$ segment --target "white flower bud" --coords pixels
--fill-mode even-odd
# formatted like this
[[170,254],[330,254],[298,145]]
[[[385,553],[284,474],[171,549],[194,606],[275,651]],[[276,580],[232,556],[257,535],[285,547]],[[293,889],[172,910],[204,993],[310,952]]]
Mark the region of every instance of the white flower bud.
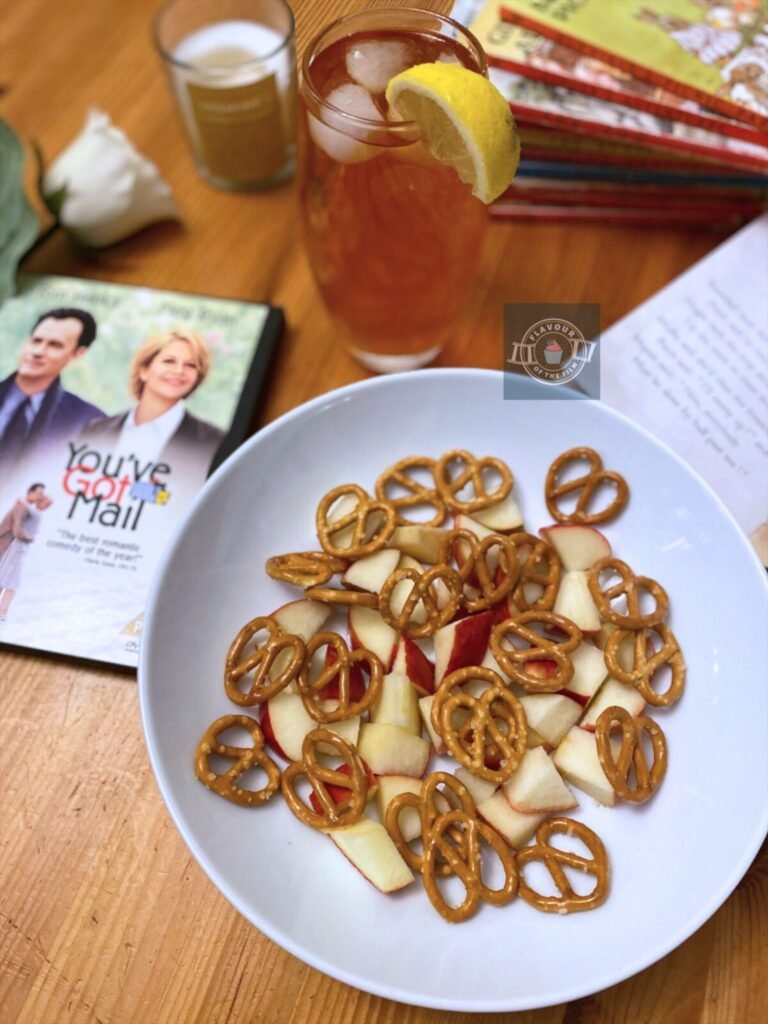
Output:
[[107,246],[128,237],[153,222],[166,219],[179,219],[179,214],[170,189],[153,163],[138,153],[123,132],[113,126],[108,116],[101,111],[93,109],[89,112],[83,132],[54,161],[44,175],[42,191],[46,202],[63,189],[64,199],[58,211],[59,222],[79,241],[96,249]]

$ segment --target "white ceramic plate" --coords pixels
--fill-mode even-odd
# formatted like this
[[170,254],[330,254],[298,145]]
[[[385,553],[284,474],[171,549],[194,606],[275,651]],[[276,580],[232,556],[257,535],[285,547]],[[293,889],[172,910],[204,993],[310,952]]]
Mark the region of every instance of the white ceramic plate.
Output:
[[[196,859],[223,894],[260,930],[302,960],[350,985],[403,1002],[454,1010],[513,1011],[566,1002],[617,983],[665,955],[692,934],[732,892],[758,850],[768,823],[766,722],[768,718],[768,592],[764,572],[732,518],[700,478],[658,442],[598,402],[503,401],[501,374],[486,371],[436,370],[370,380],[320,397],[265,428],[226,463],[208,483],[157,573],[149,602],[139,678],[143,721],[152,764],[172,817]],[[263,563],[270,554],[313,548],[314,507],[328,488],[353,480],[371,489],[380,470],[406,454],[439,454],[455,446],[504,458],[515,471],[517,495],[530,530],[549,522],[541,494],[545,471],[556,455],[577,443],[592,446],[630,481],[631,503],[606,531],[618,556],[668,588],[672,622],[688,664],[687,690],[677,706],[654,713],[668,734],[669,773],[658,795],[645,807],[601,808],[580,792],[579,817],[602,836],[612,863],[612,889],[606,905],[594,912],[563,917],[538,913],[518,899],[503,909],[485,905],[471,922],[452,927],[433,911],[419,883],[390,898],[378,893],[349,865],[328,839],[301,826],[278,797],[257,811],[239,808],[206,791],[193,776],[193,754],[201,733],[218,716],[235,711],[223,693],[222,668],[226,649],[241,623],[300,595],[266,576]]]

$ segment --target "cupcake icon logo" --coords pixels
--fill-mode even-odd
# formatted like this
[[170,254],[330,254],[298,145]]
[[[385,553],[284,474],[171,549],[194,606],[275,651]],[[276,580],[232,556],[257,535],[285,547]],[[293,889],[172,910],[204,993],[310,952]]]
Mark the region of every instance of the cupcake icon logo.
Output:
[[596,348],[596,343],[586,340],[581,330],[570,320],[555,316],[536,321],[522,332],[512,344],[507,354],[506,362],[524,370],[529,376],[547,385],[558,385],[568,383],[576,378],[591,360]]

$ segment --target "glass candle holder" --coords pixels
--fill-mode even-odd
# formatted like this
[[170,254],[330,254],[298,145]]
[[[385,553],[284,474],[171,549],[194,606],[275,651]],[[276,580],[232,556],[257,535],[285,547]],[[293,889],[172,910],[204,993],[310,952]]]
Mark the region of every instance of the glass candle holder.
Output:
[[154,33],[156,46],[164,62],[200,174],[216,186],[233,189],[254,189],[273,184],[291,176],[295,163],[296,62],[293,14],[285,0],[169,0],[157,15]]

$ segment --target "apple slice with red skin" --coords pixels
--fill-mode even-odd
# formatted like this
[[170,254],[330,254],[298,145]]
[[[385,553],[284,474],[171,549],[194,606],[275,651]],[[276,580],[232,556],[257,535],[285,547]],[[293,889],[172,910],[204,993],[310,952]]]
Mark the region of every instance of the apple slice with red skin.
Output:
[[570,655],[574,670],[574,674],[567,687],[560,692],[578,703],[583,707],[586,707],[608,675],[608,671],[603,654],[596,646],[584,640]]
[[522,813],[513,809],[501,790],[497,790],[494,794],[477,804],[478,815],[501,835],[512,847],[519,848],[523,846],[530,840],[539,824],[544,820],[547,815],[540,813]]
[[473,519],[481,525],[495,532],[509,532],[523,529],[523,517],[516,501],[511,494],[501,501],[487,508],[474,512]]
[[609,541],[600,531],[590,526],[578,524],[556,524],[539,529],[539,535],[556,550],[566,571],[588,571],[598,560],[611,556],[612,550]]
[[543,740],[545,745],[552,748],[557,746],[569,730],[577,723],[583,712],[583,705],[562,693],[523,694],[520,700],[526,714],[529,730],[535,731]]
[[602,626],[599,612],[589,589],[586,571],[572,571],[563,572],[553,609],[554,613],[562,616],[577,625],[584,635],[597,634]]
[[376,775],[403,775],[420,778],[425,774],[431,751],[431,745],[429,741],[420,736],[416,736],[397,726],[381,723],[366,723],[361,726],[358,752]]
[[353,589],[378,594],[381,590],[387,578],[396,568],[400,559],[400,552],[392,548],[384,548],[351,563],[342,576],[342,582],[344,586]]
[[317,632],[321,629],[331,614],[331,609],[319,602],[301,599],[284,604],[270,614],[275,619],[284,634],[292,634],[300,636],[305,643]]
[[364,815],[358,822],[345,828],[326,830],[327,834],[337,847],[368,881],[381,892],[388,893],[401,889],[413,882],[415,877],[403,858],[383,825]]
[[400,637],[393,662],[392,670],[401,673],[407,677],[420,695],[424,696],[434,692],[436,687],[435,680],[435,667],[416,642],[406,635]]
[[381,660],[385,672],[389,671],[396,652],[399,634],[384,621],[377,609],[356,605],[350,608],[348,619],[349,626],[350,646],[354,649],[363,648],[372,652]]
[[645,700],[634,686],[622,683],[609,677],[591,703],[586,713],[579,724],[584,729],[594,732],[597,720],[602,712],[608,708],[614,706],[622,707],[634,716],[641,715],[645,706]]
[[379,694],[371,709],[370,721],[383,723],[397,726],[414,735],[421,735],[421,723],[418,705],[418,694],[408,678],[394,670],[382,678]]
[[[326,788],[336,806],[348,799],[351,792],[351,788],[333,783],[327,783]],[[372,799],[378,787],[378,779],[372,772],[364,760],[360,759],[368,785],[368,800]],[[314,791],[309,794],[309,801],[314,811],[318,814],[323,814],[323,808]],[[350,764],[344,763],[334,769],[341,774],[349,776],[351,772]]]
[[[260,706],[260,721],[266,744],[279,756],[289,761],[297,761],[301,759],[303,738],[319,724],[309,716],[300,695],[284,690]],[[340,735],[354,746],[358,738],[360,726],[360,716],[329,724],[327,728],[331,731]],[[334,753],[333,749],[329,747],[327,752]]]
[[[594,734],[576,725],[569,730],[557,749],[553,757],[554,765],[563,777],[575,787],[584,791],[599,803],[605,806],[614,806],[616,798],[614,790],[603,770],[598,756],[596,742]],[[621,744],[619,738],[611,738],[611,744],[616,758]]]
[[514,810],[524,813],[544,813],[548,814],[570,810],[578,806],[578,802],[572,793],[564,783],[551,759],[543,748],[539,747],[525,752],[518,767],[511,777],[501,787],[504,795]]
[[437,686],[446,675],[462,668],[480,664],[488,645],[491,629],[493,625],[493,615],[490,610],[470,615],[455,622],[450,623],[436,631],[433,638],[435,655],[435,682]]

